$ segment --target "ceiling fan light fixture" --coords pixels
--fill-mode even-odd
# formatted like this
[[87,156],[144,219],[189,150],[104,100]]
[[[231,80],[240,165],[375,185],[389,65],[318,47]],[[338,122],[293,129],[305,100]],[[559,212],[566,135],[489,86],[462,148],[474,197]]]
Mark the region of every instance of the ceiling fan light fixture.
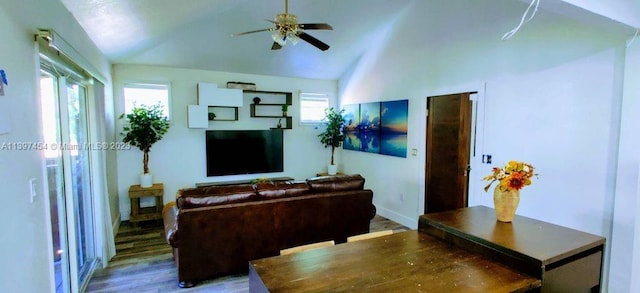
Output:
[[232,35],[236,36],[259,32],[268,31],[272,32],[272,38],[274,42],[271,48],[273,50],[279,50],[286,45],[287,41],[295,46],[300,40],[302,40],[323,51],[329,50],[329,45],[306,33],[305,30],[334,30],[331,26],[325,23],[309,23],[299,24],[297,15],[288,13],[288,0],[285,0],[285,13],[277,14],[273,21],[271,20],[267,20],[275,25],[275,27],[257,30],[234,34]]
[[296,28],[296,30],[290,31],[289,30],[286,34],[286,39],[290,41],[291,43],[291,44],[295,45],[297,44],[299,40],[298,33],[299,32]]
[[286,35],[282,35],[280,31],[275,31],[272,35],[272,37],[273,41],[277,43],[281,46],[287,45],[286,44]]

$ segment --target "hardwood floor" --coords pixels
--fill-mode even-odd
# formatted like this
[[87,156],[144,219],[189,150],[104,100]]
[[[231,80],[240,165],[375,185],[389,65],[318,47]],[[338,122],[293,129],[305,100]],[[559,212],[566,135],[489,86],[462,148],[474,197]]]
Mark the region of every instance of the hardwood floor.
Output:
[[[139,292],[143,293],[160,292],[248,292],[249,287],[247,274],[223,277],[200,283],[195,287],[186,289],[177,288],[177,273],[171,252],[171,247],[165,242],[163,226],[157,223],[146,224],[142,223],[136,229],[128,222],[122,222],[115,240],[116,244],[116,256],[112,259],[107,268],[97,271],[92,278],[85,292]],[[375,216],[370,225],[370,232],[392,229],[395,233],[408,230],[408,228],[385,218],[380,216]]]

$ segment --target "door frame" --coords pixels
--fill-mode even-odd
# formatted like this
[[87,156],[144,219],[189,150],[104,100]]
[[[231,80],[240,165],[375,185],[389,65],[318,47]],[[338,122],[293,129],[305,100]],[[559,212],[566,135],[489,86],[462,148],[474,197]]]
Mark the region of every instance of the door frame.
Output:
[[417,214],[421,215],[425,213],[424,209],[426,200],[425,186],[426,172],[426,139],[427,131],[426,127],[427,119],[427,103],[428,97],[470,92],[476,92],[477,94],[471,95],[473,100],[472,113],[470,160],[471,171],[469,175],[467,206],[474,206],[479,205],[492,206],[492,197],[486,194],[483,190],[484,183],[482,180],[483,174],[488,173],[492,166],[482,163],[482,154],[485,153],[484,146],[484,135],[485,125],[484,121],[486,98],[486,83],[482,82],[435,90],[423,96],[420,100],[421,111],[422,115],[420,121],[421,136],[420,141],[420,148],[422,151],[418,152],[418,156],[420,167],[419,196],[417,210]]
[[[61,176],[62,187],[59,191],[63,198],[58,198],[58,213],[60,229],[60,237],[65,239],[61,248],[65,254],[63,261],[64,267],[62,269],[64,292],[84,292],[98,264],[100,257],[100,244],[98,240],[99,229],[98,222],[101,214],[97,209],[94,179],[93,155],[92,150],[87,150],[87,163],[88,173],[85,179],[89,181],[87,190],[91,203],[90,208],[85,211],[92,215],[90,223],[85,223],[92,229],[91,251],[94,257],[87,263],[85,278],[81,281],[81,272],[78,266],[78,249],[76,241],[79,234],[77,230],[76,219],[75,199],[72,192],[73,180],[72,175],[71,150],[67,148],[61,148],[62,145],[71,145],[67,93],[67,87],[71,84],[77,84],[83,88],[85,103],[83,109],[86,122],[86,143],[92,142],[92,124],[90,120],[91,114],[90,104],[92,99],[92,85],[75,78],[69,78],[57,72],[53,72],[43,68],[39,68],[38,73],[39,80],[44,74],[53,76],[56,87],[55,93],[57,120],[58,135],[56,143],[60,146],[55,148],[60,152]],[[47,196],[46,204],[47,230],[48,238],[52,236],[51,208],[52,204],[49,200],[48,186],[46,169],[43,158],[43,191]],[[50,284],[54,291],[56,287],[54,262],[53,254],[49,253],[49,263],[51,267]],[[49,238],[48,245],[48,251],[53,251],[54,247],[53,240]],[[37,60],[40,67],[42,60]],[[38,86],[38,94],[40,99],[40,90]],[[40,124],[43,118],[39,118]]]

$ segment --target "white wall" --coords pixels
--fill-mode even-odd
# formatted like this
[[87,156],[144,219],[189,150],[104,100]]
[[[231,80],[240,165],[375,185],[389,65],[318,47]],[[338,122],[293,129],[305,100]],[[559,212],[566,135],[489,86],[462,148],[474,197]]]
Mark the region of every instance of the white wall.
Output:
[[[84,55],[105,76],[109,75],[109,65],[71,16],[58,1],[41,1],[29,0],[23,1],[1,0],[0,5],[0,34],[2,41],[0,48],[0,67],[6,71],[9,84],[5,90],[5,96],[0,98],[0,120],[7,121],[10,128],[9,134],[0,134],[0,143],[33,142],[42,141],[42,132],[39,111],[37,58],[33,38],[38,28],[53,28]],[[5,219],[0,232],[0,283],[4,292],[54,292],[52,285],[53,272],[51,258],[49,221],[43,184],[47,178],[43,176],[43,161],[40,153],[35,151],[16,151],[0,150],[0,187],[5,203],[0,208],[0,212]],[[28,182],[30,178],[36,178],[38,195],[34,203],[30,203]]]
[[[343,161],[349,168],[348,172],[361,172],[373,186],[375,203],[380,213],[406,225],[416,226],[417,217],[422,213],[424,200],[425,116],[426,97],[435,95],[465,91],[479,91],[479,99],[477,155],[492,154],[494,165],[501,165],[512,159],[528,161],[535,166],[540,176],[532,185],[523,190],[518,214],[539,219],[607,237],[609,249],[616,191],[616,180],[624,66],[624,36],[603,32],[541,10],[512,40],[504,42],[499,39],[514,24],[505,20],[514,18],[467,1],[451,0],[463,7],[456,20],[439,19],[439,15],[449,15],[436,6],[420,1],[415,1],[403,17],[394,24],[392,36],[374,58],[364,58],[339,80],[340,104],[410,98],[409,149],[417,147],[419,156],[403,159],[343,150]],[[478,157],[472,159],[472,172],[469,203],[492,206],[491,195],[482,191],[480,178],[489,173],[490,165],[481,165]],[[451,28],[451,34],[446,36],[431,35],[427,28],[419,32],[413,30],[425,18]],[[611,283],[626,283],[628,279],[611,276]],[[607,280],[608,267],[605,262],[605,289]],[[405,194],[405,201],[400,200],[399,192]],[[358,67],[371,68],[364,73]],[[494,22],[486,22],[485,18],[494,18]],[[627,237],[617,240],[625,242],[631,239]],[[502,1],[504,5],[519,5]]]
[[[39,154],[33,151],[13,151],[1,150],[0,155],[0,172],[2,196],[12,204],[1,204],[0,211],[7,220],[2,226],[0,241],[2,245],[1,256],[3,260],[0,266],[0,282],[6,286],[3,290],[14,291],[49,292],[49,277],[47,221],[45,214],[45,199],[41,192],[35,203],[29,203],[28,178],[36,178],[40,184],[44,182]],[[3,51],[0,55],[0,67],[7,72],[9,84],[5,89],[5,96],[0,98],[0,115],[7,117],[12,131],[8,134],[0,135],[1,143],[28,141],[39,141],[37,111],[39,105],[36,100],[35,67],[33,46],[21,29],[12,22],[4,8],[0,6],[0,33],[3,37],[15,41],[9,46],[3,45]],[[28,242],[32,245],[23,245]]]
[[[337,85],[336,81],[302,79],[208,71],[148,66],[126,65],[115,65],[114,70],[114,96],[116,97],[117,113],[123,113],[123,83],[134,81],[159,81],[171,83],[171,126],[166,136],[151,148],[149,166],[154,176],[154,181],[163,183],[165,187],[164,202],[174,201],[177,190],[181,188],[194,187],[196,183],[207,182],[287,176],[300,180],[313,176],[318,172],[325,172],[331,153],[321,145],[317,136],[320,131],[312,126],[299,126],[299,91],[307,92],[328,93],[331,98],[331,104],[335,104]],[[197,103],[196,83],[200,82],[215,83],[222,87],[226,86],[227,81],[251,82],[257,84],[257,90],[293,92],[293,106],[288,110],[294,118],[293,130],[284,130],[284,172],[276,173],[206,177],[205,129],[187,129],[187,105]],[[128,187],[133,184],[138,184],[138,176],[142,171],[142,151],[135,149],[117,152],[121,219],[129,219],[130,205],[127,194]],[[277,121],[273,119],[255,118],[249,117],[249,105],[253,96],[246,96],[244,104],[239,110],[239,121],[229,122],[209,122],[209,129],[268,129],[276,126]]]

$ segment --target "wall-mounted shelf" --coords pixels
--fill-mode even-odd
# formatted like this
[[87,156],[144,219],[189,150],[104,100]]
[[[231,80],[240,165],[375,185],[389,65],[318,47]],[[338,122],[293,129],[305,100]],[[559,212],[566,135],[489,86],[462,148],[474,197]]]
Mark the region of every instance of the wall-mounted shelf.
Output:
[[[282,114],[282,106],[285,105],[292,106],[292,92],[286,92],[259,91],[249,90],[244,90],[244,95],[248,94],[261,99],[259,103],[255,103],[250,104],[250,116],[253,118],[260,118],[281,119],[280,122],[282,125],[281,129],[292,129],[293,122],[292,120],[292,116]],[[289,106],[288,113],[292,110]]]
[[[238,121],[238,108],[243,106],[243,97],[242,90],[236,89],[218,88],[217,84],[207,83],[197,83],[197,105],[188,105],[188,128],[209,128],[209,121]],[[210,113],[214,113],[215,110],[216,118],[210,119]]]
[[198,104],[201,105],[215,106],[236,107],[243,107],[242,90],[238,89],[219,88],[217,84],[209,83],[197,83],[197,90]]
[[[238,116],[239,118],[238,111],[238,107],[222,106],[208,106],[208,121],[239,121]],[[210,113],[215,113],[216,117],[212,119]]]

